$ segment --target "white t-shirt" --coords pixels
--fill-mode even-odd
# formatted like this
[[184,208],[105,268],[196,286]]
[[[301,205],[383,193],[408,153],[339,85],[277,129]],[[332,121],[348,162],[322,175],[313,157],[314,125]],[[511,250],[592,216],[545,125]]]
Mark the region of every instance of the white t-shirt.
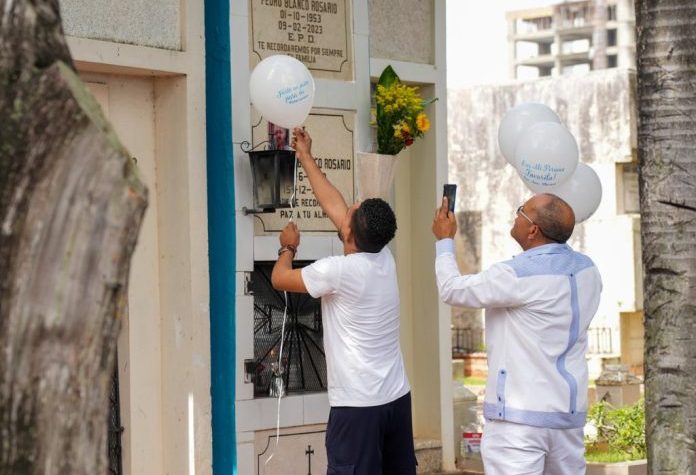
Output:
[[327,364],[329,402],[332,407],[347,406],[362,407],[382,405],[393,401],[411,391],[404,368],[399,339],[399,296],[394,258],[386,246],[380,253],[361,253],[323,258],[302,269],[302,277],[309,294],[316,298],[321,297],[324,334],[323,338]]

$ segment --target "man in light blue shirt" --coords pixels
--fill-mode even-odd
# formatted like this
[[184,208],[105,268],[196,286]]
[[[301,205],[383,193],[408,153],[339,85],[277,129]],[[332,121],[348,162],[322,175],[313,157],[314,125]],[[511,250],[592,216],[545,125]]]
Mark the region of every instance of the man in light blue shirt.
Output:
[[486,474],[528,474],[579,475],[585,473],[583,430],[586,418],[588,377],[585,356],[587,348],[587,329],[598,307],[602,284],[598,270],[588,257],[572,250],[566,243],[574,229],[575,218],[571,207],[555,195],[539,193],[518,208],[510,234],[525,251],[509,261],[498,263],[478,274],[460,275],[455,259],[453,238],[457,227],[453,214],[447,210],[446,198],[436,213],[432,228],[437,240],[436,270],[438,290],[443,301],[452,305],[485,309],[485,335],[488,360],[488,374],[484,404],[485,427],[482,442],[482,456]]

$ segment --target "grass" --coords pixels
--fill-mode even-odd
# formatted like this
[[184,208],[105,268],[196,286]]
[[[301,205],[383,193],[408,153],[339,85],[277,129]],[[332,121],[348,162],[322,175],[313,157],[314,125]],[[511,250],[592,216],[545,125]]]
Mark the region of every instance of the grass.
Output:
[[612,463],[622,462],[634,460],[627,454],[623,452],[614,451],[588,450],[586,452],[585,457],[587,462],[591,462]]
[[468,376],[463,378],[465,379],[461,380],[460,380],[464,385],[469,386],[485,386],[486,384],[486,378]]

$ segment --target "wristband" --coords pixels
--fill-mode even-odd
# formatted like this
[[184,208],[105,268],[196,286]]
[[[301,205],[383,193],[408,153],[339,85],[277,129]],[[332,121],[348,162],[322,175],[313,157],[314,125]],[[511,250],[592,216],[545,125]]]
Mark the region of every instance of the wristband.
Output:
[[279,248],[278,252],[278,256],[280,256],[283,252],[288,251],[292,252],[292,254],[293,260],[295,256],[297,251],[297,247],[293,245],[289,244],[283,246]]

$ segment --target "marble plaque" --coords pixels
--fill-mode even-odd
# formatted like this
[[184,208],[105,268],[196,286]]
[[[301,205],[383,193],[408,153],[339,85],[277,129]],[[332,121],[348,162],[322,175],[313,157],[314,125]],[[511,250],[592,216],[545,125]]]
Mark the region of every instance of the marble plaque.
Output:
[[[354,199],[354,146],[353,127],[355,114],[351,112],[322,109],[314,109],[305,122],[305,127],[312,137],[312,153],[317,163],[331,183],[340,191],[349,206]],[[255,235],[275,234],[283,229],[292,217],[301,232],[335,232],[336,228],[323,211],[315,197],[307,176],[298,161],[296,173],[294,207],[277,210],[273,213],[255,214]],[[290,130],[280,128],[260,117],[252,108],[252,114],[258,118],[252,128],[253,143],[258,144],[266,140],[270,141],[272,147],[277,149],[289,148]]]
[[279,438],[276,438],[276,430],[256,432],[255,437],[257,475],[290,475],[325,474],[327,469],[327,459],[325,447],[326,430],[324,425],[319,426],[307,426],[288,429],[281,429]]
[[250,55],[252,68],[261,60],[272,55],[283,54],[295,57],[306,65],[315,78],[320,78],[349,81],[353,79],[351,0],[250,0]]

